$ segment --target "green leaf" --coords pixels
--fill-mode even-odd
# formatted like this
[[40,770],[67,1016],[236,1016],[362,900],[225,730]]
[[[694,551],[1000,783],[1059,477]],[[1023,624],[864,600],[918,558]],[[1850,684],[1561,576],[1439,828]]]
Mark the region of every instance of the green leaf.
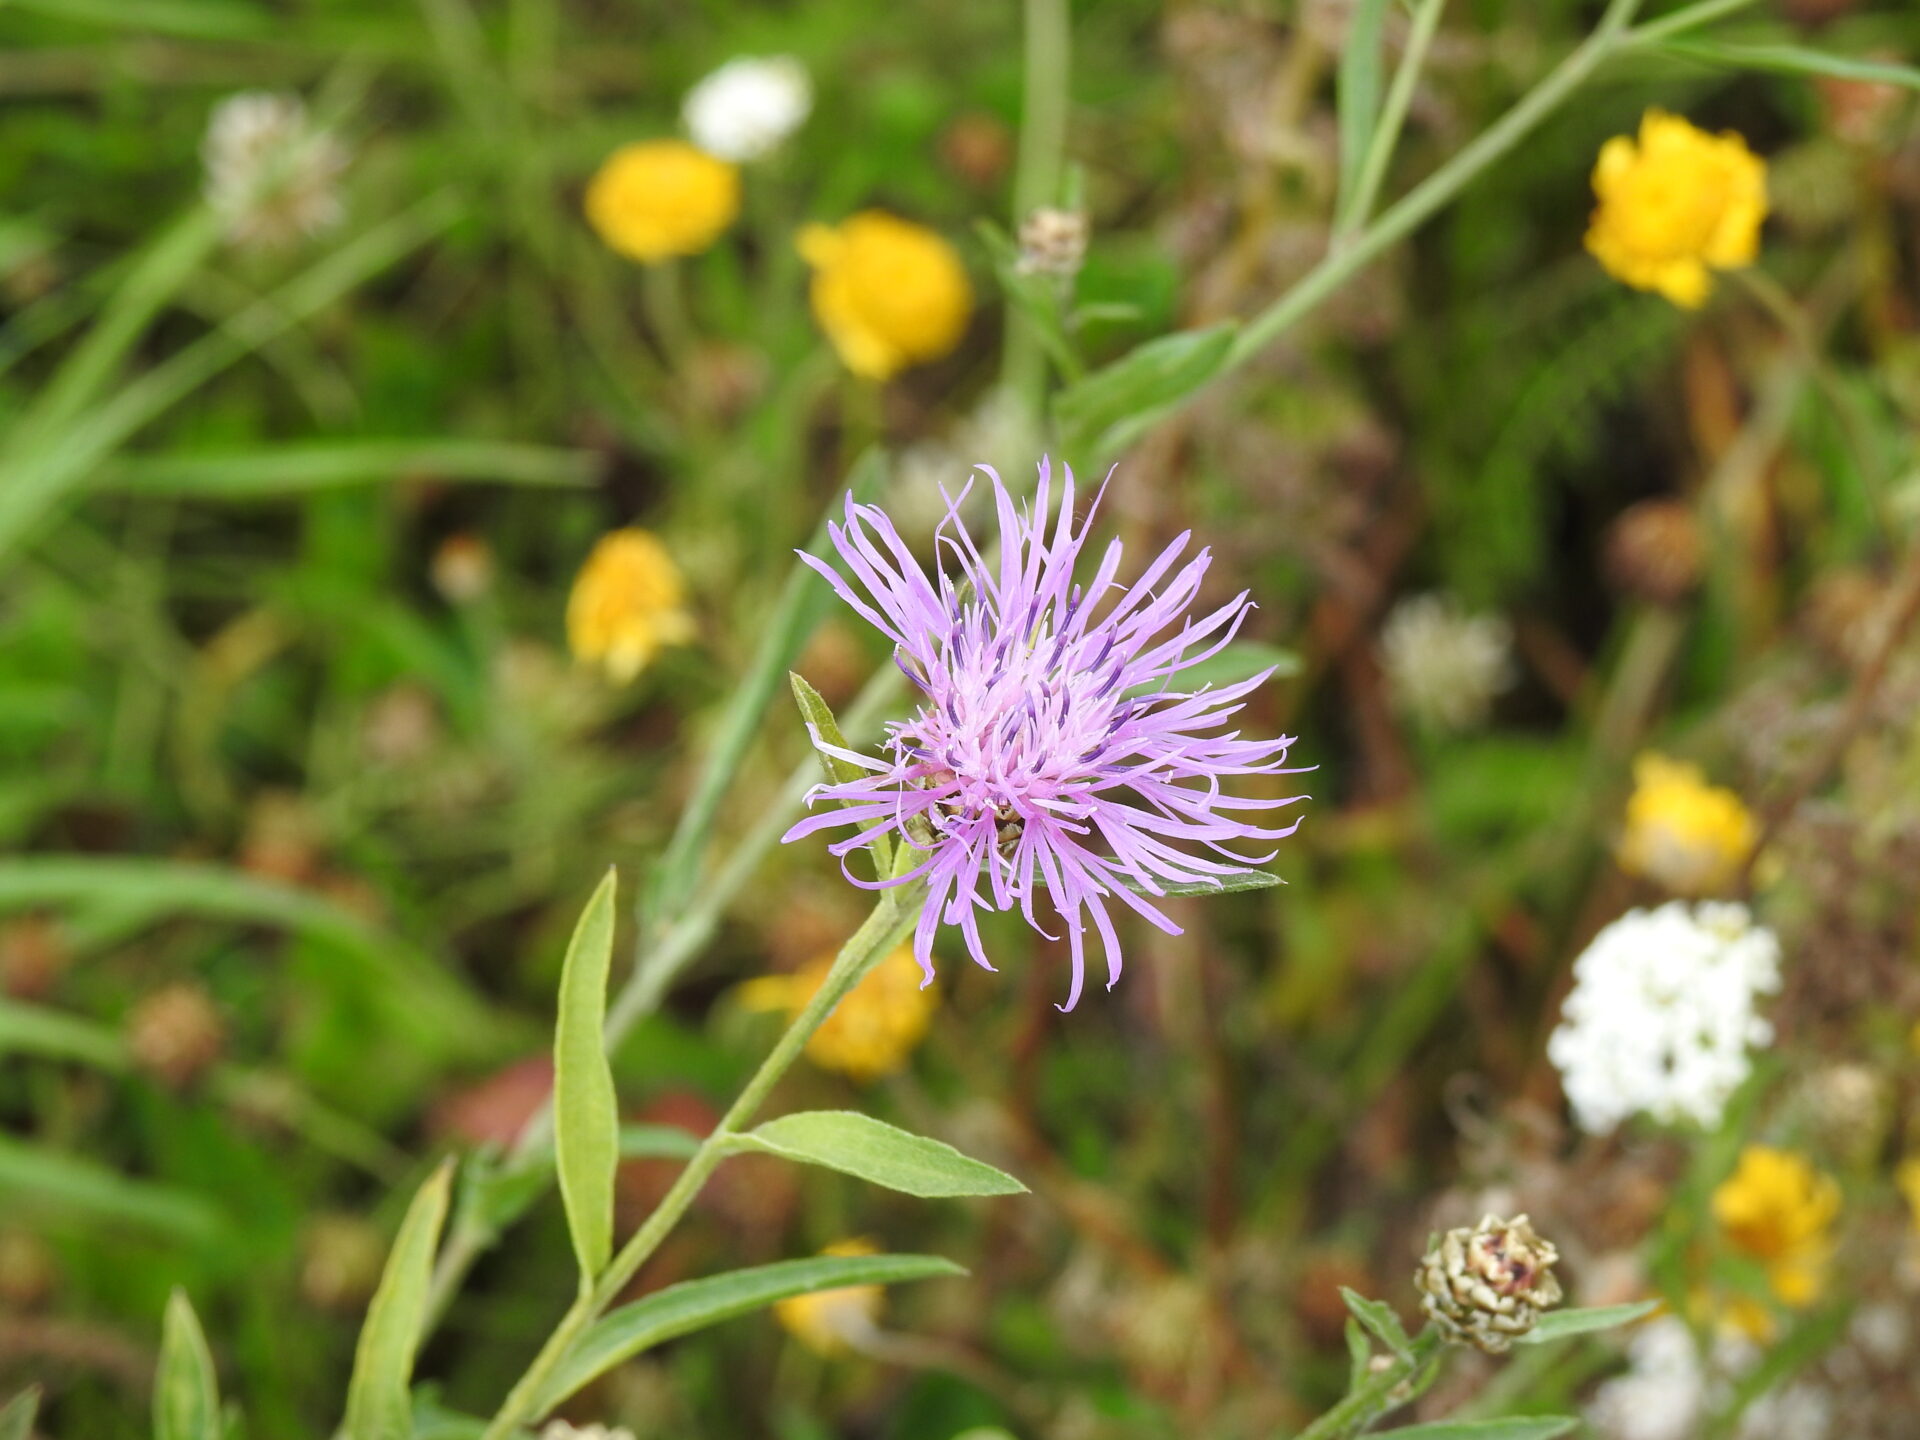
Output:
[[824,1256],[784,1261],[674,1285],[609,1314],[587,1330],[536,1400],[535,1413],[543,1413],[612,1367],[657,1344],[792,1297],[862,1285],[880,1285],[967,1273],[942,1257],[915,1255],[877,1255],[873,1256]]
[[776,1118],[737,1138],[734,1145],[832,1169],[920,1198],[1025,1194],[1027,1187],[1014,1178],[939,1141],[907,1132],[861,1113],[848,1111],[809,1111]]
[[[842,750],[851,749],[830,707],[806,679],[796,672],[788,672],[793,694],[829,782],[834,785],[860,779],[866,772],[849,760],[829,753],[827,747]],[[878,834],[867,846],[874,859],[877,877],[891,874],[892,850],[889,837]]]
[[123,493],[219,500],[270,500],[303,496],[314,491],[360,484],[391,482],[403,476],[426,474],[437,480],[473,480],[541,487],[590,487],[603,466],[591,452],[501,442],[446,439],[377,439],[291,445],[237,453],[177,453],[120,458],[102,467],[91,487]]
[[1758,45],[1696,40],[1664,41],[1659,48],[1675,56],[1722,68],[1827,77],[1920,90],[1920,68],[1879,61],[1859,59],[1789,44]]
[[1348,1380],[1347,1385],[1349,1392],[1357,1390],[1369,1376],[1372,1357],[1372,1349],[1368,1342],[1366,1332],[1356,1320],[1350,1317],[1345,1323],[1344,1336],[1349,1358]]
[[1661,1307],[1661,1301],[1648,1301],[1621,1305],[1546,1312],[1541,1315],[1532,1330],[1515,1338],[1515,1343],[1533,1345],[1550,1343],[1635,1322],[1652,1314]]
[[1358,0],[1352,7],[1337,76],[1338,162],[1338,196],[1335,216],[1344,221],[1355,196],[1362,169],[1380,117],[1384,69],[1383,38],[1389,0]]
[[1053,412],[1063,434],[1069,438],[1069,453],[1086,451],[1105,458],[1123,448],[1226,368],[1238,327],[1230,320],[1203,329],[1175,332],[1143,343],[1118,360],[1063,389],[1056,398]]
[[204,1334],[184,1290],[175,1288],[169,1298],[164,1317],[162,1343],[154,1380],[153,1415],[155,1440],[222,1440],[222,1418],[214,1364]]
[[1374,1440],[1554,1440],[1569,1433],[1579,1422],[1571,1417],[1529,1417],[1492,1420],[1464,1421],[1445,1421],[1422,1424],[1377,1433]]
[[42,1392],[38,1385],[32,1385],[17,1395],[0,1410],[0,1440],[30,1440]]
[[419,1189],[402,1222],[360,1334],[348,1394],[344,1429],[346,1440],[409,1440],[412,1424],[410,1380],[425,1321],[435,1251],[447,1210],[454,1163],[449,1157]]
[[1395,1358],[1405,1360],[1411,1354],[1411,1341],[1395,1312],[1386,1302],[1367,1298],[1344,1286],[1340,1292],[1348,1310]]
[[208,1247],[218,1244],[228,1228],[220,1212],[200,1195],[125,1176],[94,1162],[0,1135],[0,1213],[25,1206],[67,1218],[103,1223]]
[[615,1089],[603,1039],[607,986],[614,935],[617,879],[611,868],[588,902],[569,944],[562,972],[555,1041],[554,1142],[558,1181],[583,1284],[590,1284],[610,1260],[612,1247],[614,1175],[619,1156],[619,1121]]

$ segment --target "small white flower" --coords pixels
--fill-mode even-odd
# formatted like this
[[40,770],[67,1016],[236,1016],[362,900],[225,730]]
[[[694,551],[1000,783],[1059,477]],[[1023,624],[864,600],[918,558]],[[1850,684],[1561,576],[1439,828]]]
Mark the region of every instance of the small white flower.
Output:
[[1379,636],[1382,660],[1395,703],[1418,722],[1441,730],[1464,731],[1484,722],[1497,695],[1512,683],[1511,630],[1499,617],[1468,615],[1450,595],[1427,594],[1403,599],[1389,615]]
[[241,247],[274,248],[316,235],[339,224],[345,215],[337,182],[346,165],[346,153],[335,137],[311,131],[305,105],[295,94],[243,92],[224,99],[211,113],[201,148],[206,202],[224,221],[228,242]]
[[1574,963],[1575,986],[1564,1004],[1562,1021],[1548,1041],[1548,1056],[1558,1069],[1577,1124],[1590,1133],[1607,1134],[1630,1116],[1642,1112],[1663,1123],[1689,1120],[1709,1128],[1718,1124],[1727,1101],[1750,1073],[1749,1048],[1771,1043],[1772,1027],[1756,1013],[1756,998],[1780,988],[1779,945],[1771,930],[1753,923],[1744,905],[1716,903],[1687,904],[1675,901],[1651,911],[1635,909],[1603,929]]
[[806,120],[813,102],[810,77],[800,62],[791,56],[733,58],[702,79],[688,94],[683,105],[683,119],[696,146],[719,158],[736,162],[758,160],[771,152]]
[[584,1426],[575,1426],[563,1420],[552,1420],[540,1431],[540,1440],[636,1440],[632,1432],[624,1428],[610,1427],[597,1423]]
[[1609,1440],[1694,1440],[1708,1397],[1707,1377],[1688,1326],[1677,1317],[1667,1316],[1648,1322],[1635,1333],[1628,1346],[1628,1371],[1600,1384],[1585,1414],[1595,1430]]

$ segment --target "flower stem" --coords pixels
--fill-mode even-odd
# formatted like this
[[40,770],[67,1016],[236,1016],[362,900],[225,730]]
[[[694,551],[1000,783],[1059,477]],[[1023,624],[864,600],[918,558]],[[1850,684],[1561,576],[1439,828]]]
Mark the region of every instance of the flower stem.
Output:
[[[1069,0],[1025,0],[1025,52],[1021,128],[1013,194],[1013,224],[1015,231],[1032,209],[1057,201],[1067,132],[1071,43]],[[1006,311],[1001,381],[1020,408],[1023,427],[1037,429],[1044,405],[1045,353],[1033,325],[1009,298]]]
[[1343,1440],[1363,1432],[1371,1424],[1424,1389],[1442,1345],[1438,1333],[1429,1327],[1414,1338],[1405,1357],[1393,1357],[1392,1363],[1352,1390],[1347,1396],[1297,1436],[1295,1440]]
[[1338,248],[1349,242],[1354,232],[1362,227],[1371,213],[1390,160],[1395,150],[1427,52],[1447,0],[1421,0],[1408,36],[1407,43],[1363,162],[1347,213],[1335,230],[1333,245]]
[[776,1084],[841,999],[901,942],[917,921],[924,899],[924,886],[917,882],[883,891],[873,911],[841,949],[824,981],[690,1160],[641,1228],[631,1237],[589,1289],[584,1288],[484,1432],[483,1440],[507,1440],[523,1423],[539,1417],[545,1388],[585,1331],[614,1302],[687,1211],[705,1183]]

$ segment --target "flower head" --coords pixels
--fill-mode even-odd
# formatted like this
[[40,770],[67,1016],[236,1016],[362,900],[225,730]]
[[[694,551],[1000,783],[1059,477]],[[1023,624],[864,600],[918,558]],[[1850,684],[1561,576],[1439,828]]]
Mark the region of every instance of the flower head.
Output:
[[633,1433],[625,1428],[611,1427],[598,1423],[581,1426],[574,1425],[564,1420],[551,1420],[540,1432],[539,1440],[634,1440]]
[[639,262],[652,263],[705,251],[736,218],[740,204],[739,172],[731,165],[682,141],[666,139],[632,143],[613,152],[590,181],[585,196],[585,212],[592,227],[612,249]]
[[[1298,824],[1262,829],[1236,812],[1286,806],[1298,800],[1229,798],[1221,783],[1233,776],[1283,773],[1289,738],[1261,742],[1218,731],[1271,672],[1221,688],[1180,689],[1179,673],[1225,648],[1252,607],[1245,592],[1197,619],[1189,613],[1211,564],[1208,550],[1186,555],[1190,536],[1181,535],[1129,586],[1117,580],[1123,551],[1114,540],[1084,586],[1074,583],[1076,563],[1091,531],[1092,513],[1075,529],[1072,473],[1068,470],[1054,522],[1050,468],[1043,460],[1032,507],[1022,510],[990,469],[999,529],[997,561],[983,554],[952,502],[936,537],[954,572],[925,575],[883,510],[848,500],[845,523],[829,529],[851,582],[823,561],[803,556],[851,607],[895,642],[895,660],[925,698],[913,717],[892,726],[885,759],[832,752],[870,772],[857,780],[817,788],[811,799],[836,803],[791,828],[787,841],[836,825],[857,830],[830,848],[843,857],[877,834],[893,834],[929,852],[917,869],[881,885],[925,879],[929,895],[915,935],[915,955],[930,980],[932,938],[942,923],[959,928],[974,959],[991,970],[978,929],[980,911],[1016,911],[1044,934],[1039,901],[1063,924],[1071,951],[1070,1009],[1081,993],[1089,918],[1104,947],[1111,986],[1121,971],[1121,950],[1108,903],[1115,900],[1171,934],[1179,929],[1147,899],[1175,886],[1212,885],[1249,862],[1226,848],[1231,842],[1283,838]],[[1230,863],[1184,852],[1176,842],[1199,843]]]
[[[898,1072],[926,1033],[938,993],[925,985],[910,950],[903,947],[884,959],[845,996],[807,1042],[806,1053],[815,1064],[863,1083]],[[793,974],[762,977],[743,986],[743,1001],[753,1009],[784,1009],[797,1016],[820,987],[832,966],[832,955],[809,964]]]
[[345,216],[337,185],[346,165],[346,151],[331,135],[312,132],[304,102],[293,93],[243,92],[226,98],[212,110],[201,147],[206,202],[223,220],[228,242],[243,248],[276,249],[336,227]]
[[746,162],[764,158],[806,120],[812,106],[812,86],[807,70],[792,56],[732,58],[700,81],[686,96],[681,115],[696,146],[726,161]]
[[1678,305],[1692,309],[1702,304],[1712,286],[1709,270],[1737,268],[1751,263],[1757,253],[1759,230],[1767,212],[1765,163],[1750,152],[1743,138],[1731,132],[1715,136],[1657,108],[1644,114],[1638,138],[1614,137],[1604,144],[1591,179],[1599,203],[1586,236],[1586,247],[1612,276],[1635,288],[1656,291]]
[[1749,1047],[1770,1043],[1772,1027],[1756,1013],[1756,996],[1779,989],[1779,945],[1770,930],[1753,924],[1743,905],[1671,902],[1653,911],[1635,909],[1603,929],[1574,963],[1575,984],[1547,1046],[1578,1124],[1589,1133],[1606,1134],[1637,1112],[1666,1124],[1685,1119],[1710,1127],[1717,1124],[1728,1100],[1750,1072]]
[[603,665],[615,680],[624,683],[636,677],[662,647],[687,642],[693,635],[693,620],[685,606],[685,589],[681,574],[664,545],[650,531],[628,527],[608,533],[596,545],[576,578],[567,607],[568,641],[577,660]]
[[1397,705],[1419,722],[1441,730],[1467,730],[1484,722],[1496,696],[1513,681],[1511,629],[1503,619],[1467,614],[1451,596],[1426,593],[1400,601],[1387,618],[1380,637],[1381,655],[1390,690]]
[[1729,1242],[1738,1250],[1766,1264],[1770,1287],[1781,1302],[1799,1308],[1818,1300],[1832,1248],[1831,1230],[1841,1207],[1841,1192],[1833,1178],[1819,1171],[1801,1154],[1752,1144],[1743,1150],[1734,1173],[1717,1187],[1711,1200],[1714,1217]]
[[[827,1356],[841,1355],[875,1331],[884,1302],[884,1289],[876,1285],[860,1285],[789,1297],[773,1305],[778,1322],[810,1349]],[[834,1243],[820,1253],[830,1256],[864,1256],[878,1253],[878,1247],[870,1239],[859,1237]]]
[[1676,894],[1696,896],[1723,890],[1735,880],[1754,846],[1755,824],[1749,811],[1734,791],[1710,785],[1699,767],[1649,752],[1638,757],[1634,765],[1635,789],[1628,802],[1618,858],[1623,870],[1651,879]]
[[1558,1304],[1563,1294],[1551,1267],[1558,1261],[1557,1247],[1537,1234],[1525,1214],[1508,1221],[1489,1214],[1475,1227],[1449,1230],[1428,1251],[1415,1278],[1422,1295],[1422,1310],[1448,1340],[1498,1355],[1509,1349],[1514,1338],[1533,1330],[1541,1310]]
[[959,345],[972,309],[972,291],[959,255],[934,231],[875,209],[857,213],[837,226],[809,225],[798,236],[799,251],[813,270],[811,300],[816,319],[846,366],[859,375],[884,381],[908,366],[942,357]]

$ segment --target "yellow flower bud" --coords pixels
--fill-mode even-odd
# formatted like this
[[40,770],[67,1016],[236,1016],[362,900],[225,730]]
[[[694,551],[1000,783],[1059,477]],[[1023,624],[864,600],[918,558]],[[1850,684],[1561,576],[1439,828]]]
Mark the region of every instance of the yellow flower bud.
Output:
[[740,206],[740,186],[737,168],[677,139],[632,143],[612,153],[592,179],[585,194],[585,213],[592,227],[613,250],[647,264],[704,251],[736,219]]
[[1638,138],[1614,137],[1603,146],[1591,180],[1599,202],[1586,235],[1586,247],[1612,276],[1636,288],[1658,292],[1681,307],[1698,308],[1712,288],[1709,271],[1750,265],[1757,253],[1760,227],[1767,213],[1766,167],[1737,133],[1710,135],[1681,118],[1652,108],[1643,117]]
[[1734,791],[1709,785],[1699,767],[1649,752],[1635,760],[1636,787],[1628,804],[1617,859],[1624,870],[1650,879],[1679,895],[1707,895],[1722,890],[1735,879],[1754,844],[1756,828],[1750,813]]
[[598,542],[579,572],[569,599],[567,618],[568,641],[577,660],[604,666],[613,679],[622,683],[633,680],[663,646],[688,642],[694,633],[692,617],[685,608],[685,588],[679,569],[657,537],[641,528],[626,528],[609,533]]
[[957,252],[934,231],[880,211],[870,210],[856,214],[837,226],[809,225],[798,235],[798,249],[814,271],[810,297],[815,317],[847,367],[860,375],[884,381],[910,365],[937,359],[951,352],[961,342],[972,308],[972,290]]

